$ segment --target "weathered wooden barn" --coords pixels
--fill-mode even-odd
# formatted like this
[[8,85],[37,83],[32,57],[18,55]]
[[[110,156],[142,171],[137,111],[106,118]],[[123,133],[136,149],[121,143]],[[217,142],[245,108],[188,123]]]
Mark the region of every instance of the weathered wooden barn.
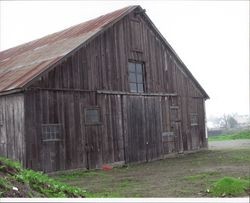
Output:
[[172,153],[181,153],[207,147],[207,142],[205,122],[205,100],[210,98],[159,31],[151,21],[143,9],[139,6],[130,6],[97,18],[30,42],[1,52],[0,57],[0,155],[21,161],[25,167],[48,172],[52,171],[81,168],[94,169],[108,163],[120,163],[143,162],[160,159]]

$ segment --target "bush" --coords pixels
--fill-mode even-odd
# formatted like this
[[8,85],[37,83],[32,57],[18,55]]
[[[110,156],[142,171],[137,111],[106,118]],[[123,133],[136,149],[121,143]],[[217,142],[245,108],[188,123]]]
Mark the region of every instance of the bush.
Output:
[[248,190],[250,189],[250,181],[246,180],[237,179],[232,177],[224,177],[213,184],[211,188],[211,194],[214,196],[218,197],[229,196],[234,196],[232,197],[238,196],[243,194]]

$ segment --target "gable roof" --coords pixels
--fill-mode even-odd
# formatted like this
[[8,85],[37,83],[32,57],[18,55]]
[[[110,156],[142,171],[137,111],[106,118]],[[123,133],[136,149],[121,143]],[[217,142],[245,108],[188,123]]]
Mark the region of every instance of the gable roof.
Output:
[[[71,27],[62,31],[57,32],[36,40],[0,52],[0,92],[8,91],[23,88],[28,83],[35,78],[48,69],[53,65],[69,54],[84,43],[90,40],[100,33],[104,31],[129,13],[138,8],[143,9],[139,6],[129,6],[96,18]],[[170,50],[174,54],[184,67],[185,71],[192,79],[207,99],[210,98],[181,60],[169,44],[154,25],[147,15],[143,13],[149,23],[152,27],[159,35]]]
[[52,65],[61,59],[69,53],[80,45],[99,33],[110,25],[114,23],[118,20],[137,7],[138,6],[130,6],[107,14],[61,31],[27,43],[18,46],[4,51],[0,52],[0,92],[14,89],[21,88],[31,80],[47,69]]

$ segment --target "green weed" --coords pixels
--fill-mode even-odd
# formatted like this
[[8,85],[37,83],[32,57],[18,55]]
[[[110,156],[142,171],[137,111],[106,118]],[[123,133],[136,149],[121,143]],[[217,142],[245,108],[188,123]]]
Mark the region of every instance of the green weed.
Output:
[[249,180],[246,180],[238,179],[231,177],[225,177],[220,179],[212,185],[210,192],[211,192],[212,196],[219,197],[227,196],[231,196],[235,197],[241,195],[245,193],[247,189],[250,189],[250,184]]
[[11,168],[18,171],[21,170],[21,164],[18,162],[13,161],[9,159],[2,157],[0,157],[0,166],[1,164],[0,171],[1,171],[7,167]]
[[0,197],[2,197],[4,193],[11,189],[11,187],[8,180],[4,178],[0,177]]
[[[32,170],[27,170],[22,168],[18,162],[14,162],[6,158],[0,157],[0,165],[1,167],[0,172],[6,178],[0,178],[0,196],[4,196],[6,191],[11,190],[11,187],[7,185],[9,181],[13,182],[18,181],[16,182],[22,183],[29,186],[35,193],[34,194],[40,197],[83,197],[86,195],[86,191],[81,189],[53,179],[47,175],[40,172],[36,172]],[[33,192],[29,190],[27,196],[33,196]]]
[[52,179],[50,178],[46,175],[40,172],[35,172],[31,170],[24,170],[19,178],[21,177],[21,180],[28,183],[32,189],[42,194],[46,197],[82,197],[84,196],[86,191],[84,191],[76,187],[70,186],[68,185]]
[[0,178],[0,188],[5,189],[10,188],[10,186],[7,180],[1,177]]

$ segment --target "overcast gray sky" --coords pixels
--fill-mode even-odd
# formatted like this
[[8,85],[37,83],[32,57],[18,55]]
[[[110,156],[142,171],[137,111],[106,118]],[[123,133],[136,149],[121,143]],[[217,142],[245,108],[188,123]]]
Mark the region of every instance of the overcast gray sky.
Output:
[[249,1],[60,1],[28,1],[24,2],[18,1],[0,1],[0,50],[2,50],[33,40],[82,22],[114,10],[130,5],[140,5],[146,9],[148,15],[199,82],[207,92],[211,98],[206,102],[207,116],[220,115],[224,113],[230,113],[249,114]]

